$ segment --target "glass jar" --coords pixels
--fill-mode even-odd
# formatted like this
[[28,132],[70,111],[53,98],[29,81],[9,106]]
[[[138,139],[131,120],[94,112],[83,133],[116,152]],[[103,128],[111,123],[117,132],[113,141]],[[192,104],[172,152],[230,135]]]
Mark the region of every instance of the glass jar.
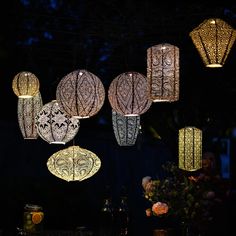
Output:
[[43,228],[43,223],[44,215],[42,207],[38,205],[28,204],[26,204],[24,208],[23,223],[23,228],[25,233],[34,234],[38,234],[42,232]]

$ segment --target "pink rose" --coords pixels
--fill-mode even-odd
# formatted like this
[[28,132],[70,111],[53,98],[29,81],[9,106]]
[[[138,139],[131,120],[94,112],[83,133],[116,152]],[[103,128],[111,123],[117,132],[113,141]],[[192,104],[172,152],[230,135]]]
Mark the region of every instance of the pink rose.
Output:
[[166,214],[168,211],[168,205],[166,203],[158,202],[154,204],[153,203],[152,210],[155,214],[155,215],[159,216],[158,215]]

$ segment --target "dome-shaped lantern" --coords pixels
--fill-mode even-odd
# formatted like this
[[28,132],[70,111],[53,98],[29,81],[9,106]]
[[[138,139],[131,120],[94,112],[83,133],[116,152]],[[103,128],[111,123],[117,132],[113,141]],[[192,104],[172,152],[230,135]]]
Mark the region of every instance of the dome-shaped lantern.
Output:
[[50,172],[57,177],[67,181],[81,181],[91,177],[96,173],[97,173],[101,166],[101,162],[97,155],[90,151],[79,147],[80,146],[70,146],[70,147],[59,151],[55,153],[48,159],[47,163],[47,167]]
[[230,51],[235,41],[236,37],[236,31],[228,24],[222,20],[218,18],[211,18],[203,21],[199,26],[195,28],[190,32],[190,36],[206,67],[221,67],[224,65]]
[[147,49],[147,76],[149,84],[150,96],[153,102],[173,102],[179,100],[179,48],[171,44],[163,43],[164,44],[159,44],[151,47]]
[[29,98],[36,95],[39,91],[39,88],[40,86],[38,78],[32,73],[27,71],[22,71],[24,72],[21,72],[16,75],[15,76],[12,82],[12,87],[13,91],[18,97],[23,98]]
[[112,119],[113,129],[117,143],[121,146],[131,146],[135,145],[136,140],[139,133],[140,127],[140,116],[124,116],[119,114],[113,110],[112,111]]
[[43,105],[42,98],[40,92],[38,92],[38,94],[30,98],[18,98],[18,109],[17,107],[18,120],[19,126],[24,139],[37,139],[38,135],[35,123],[35,118],[40,110],[42,109]]
[[202,166],[202,132],[200,129],[193,127],[186,127],[179,130],[179,168],[188,171],[195,171],[201,168]]
[[56,98],[62,110],[70,116],[73,116],[81,119],[84,118],[88,118],[96,114],[100,110],[104,103],[105,97],[105,90],[103,85],[100,79],[95,75],[85,70],[76,70],[63,77],[59,83],[56,90]]
[[54,100],[44,105],[43,107],[36,117],[36,123],[37,131],[40,137],[44,140],[51,144],[64,144],[68,142],[74,138],[78,131],[80,126],[79,119],[73,117],[71,118],[61,110],[56,100]]
[[108,98],[111,106],[113,110],[120,114],[124,116],[137,116],[142,114],[146,112],[151,106],[152,102],[149,98],[148,91],[148,83],[146,77],[140,73],[136,72],[125,72],[116,77],[111,83],[109,87],[108,94]]

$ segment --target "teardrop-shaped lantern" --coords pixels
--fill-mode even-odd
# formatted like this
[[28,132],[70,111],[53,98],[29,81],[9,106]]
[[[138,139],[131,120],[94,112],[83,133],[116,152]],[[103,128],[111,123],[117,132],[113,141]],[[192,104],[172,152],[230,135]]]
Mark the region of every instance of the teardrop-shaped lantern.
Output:
[[179,48],[170,44],[165,43],[159,44],[148,48],[147,53],[147,76],[149,84],[150,96],[153,102],[173,102],[179,100]]
[[59,151],[55,153],[48,159],[47,163],[47,167],[50,172],[57,177],[67,181],[81,181],[91,177],[96,173],[97,173],[101,166],[101,162],[97,155],[90,151],[79,147],[80,146],[70,146],[70,147]]
[[202,166],[202,132],[200,129],[193,127],[186,127],[179,130],[179,168],[188,171],[195,171],[201,168]]
[[236,37],[236,31],[228,24],[222,20],[218,18],[211,18],[203,21],[198,27],[194,28],[192,32],[190,32],[190,36],[204,63],[206,67],[221,67],[224,65],[230,51],[235,41]]
[[136,140],[139,132],[140,126],[140,116],[125,116],[121,115],[113,110],[112,111],[112,121],[114,133],[118,144],[121,146],[131,146],[135,145]]
[[17,108],[18,120],[19,126],[24,139],[37,139],[38,135],[35,122],[35,118],[42,108],[43,106],[42,98],[40,92],[38,92],[38,94],[30,98],[18,98],[18,110]]
[[147,78],[140,73],[136,72],[125,72],[116,77],[111,83],[109,87],[108,94],[109,101],[112,108],[114,110],[118,113],[124,116],[137,116],[142,114],[146,112],[150,107],[153,102],[149,99]]
[[32,73],[27,71],[23,71],[23,72],[18,73],[14,78],[12,82],[12,87],[13,91],[18,97],[23,98],[29,98],[36,95],[39,91],[39,88],[40,86],[38,78]]
[[100,79],[95,75],[85,70],[76,70],[63,77],[59,83],[57,87],[56,94],[56,98],[62,110],[70,116],[74,116],[80,118],[80,119],[84,118],[88,118],[96,114],[100,110],[103,105],[105,98],[105,90],[103,85]]
[[44,140],[51,144],[64,144],[68,142],[74,138],[78,131],[80,126],[79,119],[73,117],[71,118],[61,110],[56,100],[54,100],[44,105],[43,107],[36,117],[36,123],[37,131],[40,137]]

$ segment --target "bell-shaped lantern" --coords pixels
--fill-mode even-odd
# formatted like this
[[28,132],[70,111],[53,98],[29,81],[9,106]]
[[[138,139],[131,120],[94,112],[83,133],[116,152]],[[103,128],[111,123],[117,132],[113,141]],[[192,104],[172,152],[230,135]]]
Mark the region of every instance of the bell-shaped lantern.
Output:
[[202,166],[202,131],[199,129],[195,127],[186,127],[179,130],[179,168],[188,171],[195,171],[201,168]]
[[24,72],[21,72],[16,75],[15,76],[12,82],[12,88],[14,93],[20,98],[29,98],[34,96],[39,92],[39,88],[40,86],[38,78],[32,73],[27,71],[22,71]]
[[78,146],[70,146],[70,147],[59,151],[55,153],[48,159],[47,163],[47,167],[50,172],[57,177],[67,181],[81,181],[87,179],[91,177],[96,173],[97,173],[101,166],[101,162],[97,155],[90,151],[82,148]]
[[18,98],[18,110],[17,108],[18,120],[19,126],[24,139],[37,139],[38,135],[35,122],[35,118],[42,108],[43,106],[42,98],[40,92],[38,92],[38,94],[30,98]]
[[80,125],[79,119],[73,117],[71,118],[61,110],[56,100],[54,100],[44,105],[41,110],[36,117],[36,123],[37,131],[40,137],[44,140],[51,144],[64,144],[68,142],[74,138],[77,133],[79,129]]
[[149,99],[147,78],[140,73],[136,72],[125,72],[116,77],[111,83],[109,87],[108,94],[108,98],[111,106],[113,110],[120,114],[124,116],[137,116],[142,114],[146,112],[150,107],[153,102]]
[[206,67],[221,67],[224,65],[230,51],[235,41],[236,37],[236,31],[228,24],[222,20],[218,18],[211,18],[203,21],[200,25],[195,28],[190,32],[190,36],[204,63]]
[[151,47],[147,49],[147,75],[149,86],[150,96],[153,102],[173,102],[179,100],[179,48],[171,44],[163,43],[164,44],[159,44]]
[[76,117],[80,119],[84,118],[88,118],[96,114],[102,107],[104,103],[105,97],[105,90],[103,85],[100,79],[95,75],[85,70],[76,70],[63,77],[59,83],[56,90],[56,98],[62,110],[70,116]]

